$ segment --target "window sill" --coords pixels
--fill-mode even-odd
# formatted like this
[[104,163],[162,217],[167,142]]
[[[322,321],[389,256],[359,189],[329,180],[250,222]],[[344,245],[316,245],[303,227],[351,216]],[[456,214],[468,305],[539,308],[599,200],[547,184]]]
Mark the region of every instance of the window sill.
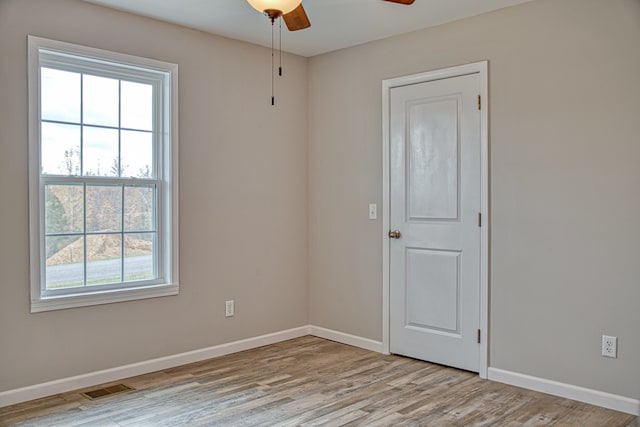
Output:
[[51,297],[46,297],[31,300],[31,313],[97,305],[128,301],[168,296],[179,294],[179,286],[176,282],[175,284],[165,284],[134,288],[129,288],[99,292]]

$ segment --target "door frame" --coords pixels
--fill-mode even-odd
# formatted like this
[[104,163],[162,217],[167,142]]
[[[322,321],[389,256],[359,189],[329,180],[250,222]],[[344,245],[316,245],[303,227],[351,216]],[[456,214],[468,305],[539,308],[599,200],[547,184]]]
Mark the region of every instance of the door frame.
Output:
[[479,369],[479,377],[486,379],[487,375],[489,359],[489,239],[489,146],[489,128],[488,113],[489,109],[488,88],[488,60],[453,67],[404,76],[386,79],[382,80],[382,162],[383,176],[382,225],[382,251],[383,255],[382,270],[382,347],[385,354],[390,354],[390,242],[387,234],[390,229],[390,142],[389,138],[390,124],[390,93],[392,88],[471,74],[479,74],[481,103],[480,118],[481,192],[481,205],[482,225],[480,233],[480,291],[479,306],[481,335]]

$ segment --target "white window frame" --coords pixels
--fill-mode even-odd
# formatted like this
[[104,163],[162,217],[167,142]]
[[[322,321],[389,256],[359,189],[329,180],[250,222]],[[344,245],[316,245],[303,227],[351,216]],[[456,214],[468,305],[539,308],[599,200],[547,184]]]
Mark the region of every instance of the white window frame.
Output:
[[[178,269],[178,101],[178,65],[170,63],[112,52],[28,35],[29,152],[30,277],[31,287],[31,313],[38,312],[174,295],[179,294]],[[40,75],[41,66],[53,63],[69,71],[90,71],[95,75],[143,77],[156,80],[154,100],[156,112],[154,120],[154,143],[157,179],[156,185],[157,280],[137,282],[127,282],[123,284],[77,288],[53,291],[46,289],[44,277],[45,269],[44,184],[47,180],[42,177],[40,155],[41,146]],[[56,177],[55,182],[64,181],[65,177]]]

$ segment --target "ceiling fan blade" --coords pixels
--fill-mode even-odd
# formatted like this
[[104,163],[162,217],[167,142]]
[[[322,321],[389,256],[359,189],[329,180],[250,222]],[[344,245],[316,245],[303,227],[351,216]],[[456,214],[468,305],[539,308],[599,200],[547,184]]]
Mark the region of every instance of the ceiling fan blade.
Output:
[[310,22],[304,9],[301,3],[297,8],[286,14],[282,16],[287,26],[290,31],[295,31],[305,29],[311,26]]
[[415,0],[382,0],[385,1],[406,5],[410,5],[414,3]]

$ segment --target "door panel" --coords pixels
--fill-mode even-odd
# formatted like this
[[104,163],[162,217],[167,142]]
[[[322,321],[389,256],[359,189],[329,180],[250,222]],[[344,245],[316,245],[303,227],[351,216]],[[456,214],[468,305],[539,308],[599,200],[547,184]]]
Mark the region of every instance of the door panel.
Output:
[[459,334],[459,252],[442,251],[408,248],[406,258],[407,263],[406,298],[406,325],[416,328],[420,328],[427,332],[431,330],[449,332]]
[[390,352],[474,371],[479,371],[479,346],[475,338],[479,327],[480,263],[480,231],[477,220],[481,207],[480,188],[480,115],[477,105],[480,84],[479,73],[391,88],[390,95],[390,224],[393,230],[399,230],[401,238],[390,241]]
[[408,139],[408,212],[410,220],[431,219],[458,219],[458,138],[457,125],[458,97],[450,97],[438,100],[425,100],[409,104],[407,113],[409,138]]

